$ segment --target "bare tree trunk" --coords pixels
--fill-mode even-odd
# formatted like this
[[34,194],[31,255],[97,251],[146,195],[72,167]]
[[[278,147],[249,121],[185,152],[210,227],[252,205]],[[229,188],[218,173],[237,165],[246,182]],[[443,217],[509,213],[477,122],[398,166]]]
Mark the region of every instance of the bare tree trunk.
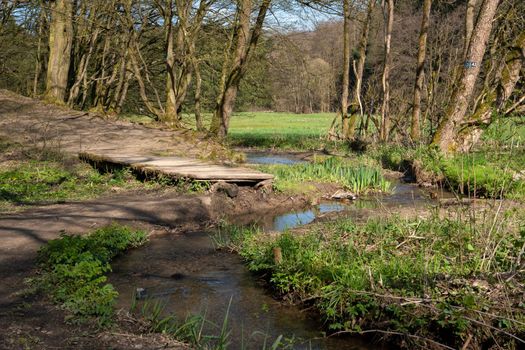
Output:
[[126,71],[124,84],[120,92],[120,96],[118,97],[118,101],[115,107],[114,106],[114,110],[116,114],[120,114],[122,110],[122,108],[127,96],[130,81],[133,75],[130,70],[131,70],[131,66],[129,62],[128,60],[128,62]]
[[113,92],[113,95],[109,104],[108,111],[112,113],[119,114],[121,110],[122,105],[127,94],[127,91],[129,87],[129,83],[132,74],[130,72],[132,68],[131,67],[130,62],[127,51],[122,55],[122,63],[120,69],[118,80],[116,87]]
[[350,0],[343,0],[343,14],[344,18],[343,29],[343,66],[342,87],[340,106],[341,119],[342,123],[342,135],[344,139],[347,139],[349,132],[349,120],[348,109],[350,66],[350,22]]
[[414,94],[411,128],[411,137],[412,141],[417,142],[420,140],[421,135],[420,126],[421,104],[421,95],[424,79],[424,69],[426,58],[427,34],[428,34],[429,22],[432,0],[425,0],[423,6],[423,13],[420,32],[419,41],[418,55]]
[[50,25],[49,44],[49,58],[47,72],[45,99],[50,102],[62,104],[64,103],[66,93],[70,63],[73,34],[72,18],[73,12],[72,6],[73,2],[69,0],[56,0],[51,5],[52,17]]
[[385,0],[384,8],[385,16],[385,26],[384,49],[384,66],[382,78],[383,98],[381,118],[381,122],[380,139],[384,142],[388,141],[390,126],[390,111],[389,107],[390,101],[390,83],[389,79],[391,62],[391,41],[394,17],[394,0]]
[[[175,63],[174,42],[174,30],[172,21],[173,19],[173,0],[168,0],[166,3],[165,15],[164,20],[166,28],[166,70],[167,74],[166,85],[166,98],[165,113],[162,117],[163,121],[169,124],[174,125],[177,119],[176,94],[175,87],[177,83]],[[180,36],[179,32],[176,36]],[[186,20],[184,17],[182,21]]]
[[195,88],[194,103],[194,107],[196,123],[196,127],[198,131],[204,131],[205,129],[203,123],[201,112],[201,98],[202,82],[202,78],[200,72],[199,62],[195,58],[193,61],[193,68],[195,75]]
[[42,55],[41,51],[42,43],[42,34],[44,23],[44,10],[42,9],[39,14],[38,27],[38,37],[36,57],[35,64],[35,71],[33,81],[33,87],[32,96],[35,97],[38,95],[38,82],[40,77],[42,66]]
[[434,136],[432,143],[438,146],[442,152],[446,154],[456,152],[457,146],[454,140],[458,132],[458,126],[464,119],[471,100],[477,78],[479,74],[482,60],[486,49],[486,45],[491,33],[493,20],[497,10],[500,0],[484,0],[481,6],[477,21],[469,43],[467,58],[451,98],[451,102],[446,114]]
[[133,69],[133,73],[136,79],[139,86],[139,93],[144,104],[150,113],[157,117],[164,115],[164,110],[160,109],[163,107],[159,104],[159,108],[155,107],[153,103],[148,98],[146,90],[146,86],[142,77],[141,70],[139,64],[138,49],[136,46],[134,49],[130,50],[129,54],[132,68]]
[[363,109],[361,99],[362,82],[363,78],[364,68],[366,60],[366,50],[368,43],[370,25],[372,18],[372,14],[376,1],[372,0],[369,0],[368,4],[367,15],[362,30],[360,39],[358,52],[359,56],[357,66],[356,68],[354,60],[354,72],[356,80],[356,86],[353,92],[353,100],[351,104],[351,113],[349,126],[347,135],[346,136],[348,140],[354,136],[358,113],[358,106],[361,117],[363,117]]
[[236,37],[235,52],[232,61],[232,65],[230,69],[223,70],[223,76],[221,90],[219,94],[210,129],[211,132],[220,138],[225,138],[229,125],[229,117],[232,113],[233,107],[237,92],[237,84],[234,83],[233,79],[240,80],[239,74],[243,58],[249,38],[250,19],[252,4],[252,0],[239,0],[237,6],[237,19],[238,23],[234,34]]
[[[104,39],[104,43],[101,56],[99,66],[100,64],[100,73],[96,80],[94,101],[93,104],[95,109],[103,109],[104,100],[103,102],[105,87],[105,83],[107,78],[106,75],[106,69],[108,57],[108,53],[110,49],[111,43],[111,36],[106,35]],[[109,20],[106,25],[108,29],[110,25]]]
[[474,20],[475,8],[479,0],[468,0],[467,5],[465,19],[465,32],[463,54],[463,59],[466,60],[468,52],[468,48],[474,28]]
[[78,68],[77,71],[75,82],[71,88],[68,99],[68,105],[72,107],[75,104],[80,93],[80,87],[87,73],[90,61],[96,44],[99,32],[99,28],[96,28],[93,33],[90,33],[91,37],[90,44],[87,54],[83,55]]
[[[166,86],[166,99],[165,114],[162,119],[169,124],[176,127],[180,126],[180,117],[179,113],[186,97],[187,91],[192,79],[193,71],[193,61],[195,54],[195,43],[203,20],[211,1],[201,0],[197,11],[193,16],[191,10],[194,3],[189,0],[167,0],[165,6],[160,8],[165,14],[164,18],[166,30],[166,69],[167,73]],[[175,28],[172,22],[174,15],[177,19],[177,24]]]
[[[229,126],[229,119],[232,113],[235,100],[240,82],[245,73],[250,55],[250,53],[257,45],[260,36],[262,32],[262,28],[267,11],[271,3],[271,0],[263,0],[260,6],[256,21],[250,33],[250,17],[252,6],[252,0],[239,0],[237,13],[238,19],[238,23],[236,27],[236,35],[237,39],[231,67],[222,72],[226,72],[224,82],[221,87],[221,91],[218,96],[216,105],[210,128],[210,132],[222,140],[227,134]],[[226,59],[224,64],[228,64]]]

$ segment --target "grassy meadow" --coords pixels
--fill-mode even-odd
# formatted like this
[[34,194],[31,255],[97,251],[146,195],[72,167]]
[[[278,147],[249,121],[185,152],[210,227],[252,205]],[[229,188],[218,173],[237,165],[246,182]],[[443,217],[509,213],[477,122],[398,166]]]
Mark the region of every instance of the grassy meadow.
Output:
[[231,145],[236,146],[264,148],[274,148],[288,150],[308,149],[317,148],[321,140],[326,134],[335,115],[334,113],[300,114],[269,112],[245,112],[233,115],[230,124],[230,129],[228,138]]
[[[325,142],[324,138],[332,123],[335,113],[298,114],[282,112],[236,112],[231,116],[228,141],[232,147],[249,147],[267,149],[298,150],[304,150],[317,149]],[[148,124],[154,122],[151,118],[143,115],[125,114],[119,117],[135,123]],[[182,115],[182,126],[196,130],[194,115],[186,113]],[[212,117],[212,113],[202,113],[204,125],[208,129]]]
[[[229,144],[234,147],[250,147],[268,149],[297,150],[304,150],[317,149],[323,141],[323,137],[329,129],[336,113],[325,113],[299,114],[279,112],[236,112],[231,116],[228,138]],[[122,115],[124,119],[139,123],[151,123],[152,119],[144,116],[134,115]],[[184,127],[195,129],[195,120],[193,114],[182,114],[182,123]],[[211,113],[203,113],[204,127],[208,128],[211,120]]]

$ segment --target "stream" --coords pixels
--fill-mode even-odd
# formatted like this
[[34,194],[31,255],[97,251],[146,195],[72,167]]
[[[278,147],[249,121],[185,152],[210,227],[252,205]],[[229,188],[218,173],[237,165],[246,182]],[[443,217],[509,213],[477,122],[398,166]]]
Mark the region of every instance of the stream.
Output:
[[[323,326],[310,313],[292,305],[285,305],[272,298],[262,283],[249,272],[239,256],[223,251],[216,251],[208,232],[187,232],[181,235],[156,237],[145,246],[131,251],[115,261],[110,280],[119,293],[118,308],[130,309],[136,288],[145,288],[148,298],[164,304],[164,314],[172,314],[183,320],[189,315],[200,314],[210,321],[206,328],[213,334],[219,334],[224,317],[228,311],[228,327],[232,332],[229,338],[231,349],[256,349],[269,348],[280,334],[284,339],[292,341],[294,349],[322,349],[327,350],[346,349],[361,350],[384,349],[387,347],[370,343],[359,337],[324,337],[320,330]],[[426,193],[415,185],[396,182],[393,195],[369,197],[350,202],[323,201],[313,207],[277,215],[262,216],[256,224],[267,231],[280,231],[335,217],[352,217],[358,220],[366,218],[371,211],[381,208],[388,210],[403,208],[409,210],[417,206],[426,206],[432,202]],[[257,153],[247,157],[250,162],[269,164],[291,164],[302,161],[298,158]]]

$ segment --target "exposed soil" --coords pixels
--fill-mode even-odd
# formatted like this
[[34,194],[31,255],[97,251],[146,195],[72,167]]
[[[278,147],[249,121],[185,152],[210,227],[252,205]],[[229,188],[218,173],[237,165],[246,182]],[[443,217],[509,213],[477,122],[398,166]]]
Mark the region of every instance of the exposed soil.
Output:
[[21,96],[6,90],[0,90],[0,137],[5,137],[24,146],[28,146],[41,148],[52,147],[65,153],[74,154],[85,151],[124,151],[128,154],[157,155],[169,155],[199,158],[209,158],[227,160],[230,155],[229,151],[205,135],[189,130],[172,130],[153,125],[147,127],[120,120],[111,120],[101,116],[84,112],[75,111],[64,107],[49,105],[37,100]]

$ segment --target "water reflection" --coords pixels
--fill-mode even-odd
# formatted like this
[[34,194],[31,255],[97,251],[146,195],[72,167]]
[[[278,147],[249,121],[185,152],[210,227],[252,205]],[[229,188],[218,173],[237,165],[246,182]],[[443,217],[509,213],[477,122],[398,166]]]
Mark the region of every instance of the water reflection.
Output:
[[301,163],[305,163],[306,161],[290,154],[283,154],[277,155],[266,152],[246,152],[246,162],[250,164],[272,164],[287,165],[291,165]]
[[273,223],[271,229],[274,231],[283,231],[308,224],[314,221],[319,215],[324,214],[338,212],[348,211],[352,206],[337,202],[325,202],[327,203],[322,203],[308,210],[289,213],[277,216],[273,219]]

